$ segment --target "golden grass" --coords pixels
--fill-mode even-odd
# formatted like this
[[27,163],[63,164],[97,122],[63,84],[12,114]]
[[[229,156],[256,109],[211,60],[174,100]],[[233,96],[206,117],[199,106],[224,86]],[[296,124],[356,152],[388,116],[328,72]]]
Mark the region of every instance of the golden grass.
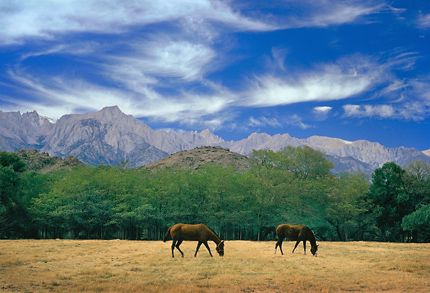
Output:
[[74,292],[78,291],[95,292],[191,292],[294,292],[298,291],[315,292],[356,291],[379,292],[383,291],[396,292],[430,292],[430,244],[414,244],[359,242],[319,242],[318,257],[314,257],[309,253],[304,256],[302,243],[292,255],[293,242],[284,242],[283,248],[285,253],[282,257],[278,248],[277,255],[273,254],[275,242],[226,241],[224,257],[219,257],[215,251],[215,243],[209,242],[214,258],[210,257],[205,247],[201,247],[197,257],[193,257],[197,242],[183,242],[181,248],[185,254],[185,258],[180,258],[180,253],[175,250],[175,258],[171,257],[170,247],[171,242],[152,241],[42,240],[0,240],[0,291],[47,292]]

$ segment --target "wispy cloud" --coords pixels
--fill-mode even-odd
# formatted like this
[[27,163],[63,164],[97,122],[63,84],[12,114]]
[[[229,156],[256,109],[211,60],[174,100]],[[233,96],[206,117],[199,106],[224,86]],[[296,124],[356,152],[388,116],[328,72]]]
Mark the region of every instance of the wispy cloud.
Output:
[[270,118],[262,116],[263,117],[255,118],[251,116],[249,119],[249,121],[248,125],[252,127],[260,127],[264,126],[264,127],[268,126],[275,127],[280,127],[281,125],[277,118]]
[[[206,71],[210,70],[209,66],[216,55],[215,51],[209,47],[203,44],[193,43],[186,41],[175,41],[163,38],[157,40],[145,41],[135,43],[130,46],[130,53],[117,56],[113,55],[104,56],[107,72],[112,78],[126,83],[130,83],[131,74],[136,74],[137,78],[141,79],[142,75],[154,77],[168,77],[179,78],[185,81],[193,81],[201,78]],[[153,84],[153,78],[148,81]]]
[[[349,0],[345,1],[335,0],[320,1],[304,0],[285,0],[277,5],[270,18],[266,16],[260,17],[267,22],[272,23],[276,26],[284,29],[310,27],[324,27],[349,23],[360,21],[369,22],[363,18],[372,14],[379,13],[387,8],[384,1],[365,1]],[[260,1],[258,4],[254,4],[253,9],[256,6],[261,9],[269,10],[273,7],[271,1]],[[282,18],[277,16],[282,14]]]
[[395,111],[392,105],[362,105],[364,106],[358,105],[344,105],[343,108],[345,112],[345,116],[354,117],[374,117],[387,118],[391,118],[395,115]]
[[426,29],[430,28],[430,13],[428,14],[420,14],[417,21],[419,26],[420,27]]
[[319,101],[328,101],[346,99],[368,90],[381,81],[383,74],[381,66],[369,58],[358,55],[342,58],[338,62],[331,64],[321,64],[314,69],[300,74],[294,77],[290,74],[286,73],[282,76],[275,76],[271,75],[261,76],[257,76],[253,82],[248,93],[248,98],[245,103],[247,106],[258,107],[264,107],[282,105],[286,105],[300,102]]
[[60,77],[36,77],[29,74],[24,70],[20,68],[16,68],[8,71],[10,80],[16,84],[24,94],[26,93],[33,99],[26,99],[8,98],[9,106],[4,106],[12,109],[16,107],[22,110],[30,111],[34,110],[38,111],[41,115],[56,119],[67,113],[80,113],[90,111],[99,110],[101,105],[118,105],[120,101],[125,111],[133,109],[133,104],[128,102],[128,96],[123,92],[119,90],[96,85],[82,80],[64,79]]
[[313,13],[308,18],[297,22],[298,26],[316,26],[323,27],[331,25],[335,25],[353,22],[357,20],[358,18],[379,12],[386,4],[382,2],[376,3],[357,1],[328,1],[329,3],[325,1],[312,1],[314,6]]
[[94,53],[100,49],[100,45],[96,42],[92,41],[86,42],[77,42],[71,45],[69,44],[58,44],[51,47],[46,48],[39,51],[34,51],[27,53],[23,54],[19,59],[19,61],[23,61],[28,58],[41,56],[46,55],[62,54],[75,55],[86,55]]
[[[396,101],[396,105],[383,101],[376,105],[349,102],[344,107],[344,117],[366,117],[418,119],[427,115],[430,103],[428,82],[396,78],[393,69],[404,72],[413,70],[418,53],[401,51],[395,57],[382,60],[359,54],[344,56],[333,62],[322,62],[309,69],[293,68],[284,62],[290,51],[282,46],[271,48],[272,55],[263,73],[256,74],[240,72],[235,89],[224,87],[221,80],[210,80],[210,74],[228,66],[230,61],[224,54],[220,38],[225,33],[248,31],[260,32],[305,27],[325,27],[347,23],[372,21],[366,17],[390,8],[382,1],[337,1],[285,0],[276,7],[285,10],[281,18],[273,8],[270,13],[253,10],[253,5],[271,8],[272,2],[257,1],[253,3],[211,0],[120,1],[114,2],[98,0],[50,0],[42,4],[31,1],[7,1],[6,9],[0,10],[0,45],[21,44],[33,39],[41,39],[36,48],[24,53],[17,60],[19,64],[5,74],[18,90],[25,93],[33,100],[8,99],[9,104],[19,105],[20,109],[37,110],[40,114],[56,118],[66,113],[98,110],[104,105],[119,105],[125,113],[166,122],[180,122],[184,124],[203,124],[218,127],[230,119],[225,113],[231,105],[236,109],[279,106],[305,102],[325,102],[350,99],[372,91],[372,99],[391,99]],[[69,72],[62,76],[51,76],[48,72],[39,75],[23,65],[30,59],[48,55],[62,55],[67,54],[81,57],[91,53],[93,58],[88,62],[97,78],[90,80],[75,72]],[[305,129],[311,127],[298,115],[283,120],[255,115],[248,122],[248,127],[294,125]],[[108,40],[100,37],[90,41],[85,38],[75,42],[65,42],[64,37],[68,33],[76,34],[91,33],[97,36],[109,36]],[[326,119],[332,110],[331,105],[313,108],[318,120]],[[429,14],[419,17],[420,28],[429,28]],[[236,4],[250,9],[238,10]],[[153,30],[155,24],[162,24]]]
[[311,128],[314,126],[305,123],[303,122],[303,118],[300,116],[296,114],[293,114],[292,116],[286,117],[284,123],[287,125],[298,127],[302,129],[306,129]]
[[296,114],[291,115],[279,117],[280,118],[272,118],[261,116],[256,118],[252,116],[248,119],[247,127],[255,129],[264,128],[279,128],[287,126],[300,128],[305,129],[312,127],[311,125],[304,123],[302,117]]
[[179,25],[186,25],[189,30],[193,26],[199,30],[208,30],[208,26],[212,29],[211,22],[218,22],[239,30],[250,30],[261,31],[275,29],[270,25],[244,17],[240,13],[232,11],[231,7],[222,1],[210,0],[193,1],[189,0],[172,0],[156,1],[148,0],[136,1],[70,0],[57,1],[49,0],[42,3],[35,1],[6,1],[0,12],[0,24],[2,28],[0,32],[0,44],[8,44],[21,43],[28,39],[36,38],[51,39],[59,34],[70,33],[92,32],[106,34],[115,34],[126,32],[130,26],[144,26],[149,24],[167,22],[175,22]]
[[419,101],[412,101],[403,103],[399,104],[390,104],[372,105],[368,104],[362,105],[357,105],[349,104],[343,106],[344,113],[344,117],[363,118],[395,119],[402,119],[408,120],[419,121],[425,119],[429,115],[430,111],[430,105]]
[[29,111],[36,110],[42,115],[57,119],[65,113],[77,113],[98,111],[104,105],[120,105],[123,111],[136,117],[145,117],[166,122],[178,122],[191,125],[198,123],[215,126],[224,122],[226,118],[210,116],[224,110],[236,99],[234,95],[220,87],[213,86],[218,92],[210,95],[179,91],[175,96],[162,95],[149,85],[142,85],[138,87],[129,86],[126,90],[92,84],[82,80],[64,79],[57,77],[36,77],[29,74],[22,69],[18,68],[8,72],[11,80],[24,92],[32,96],[33,100],[9,99],[10,106],[4,106],[11,110],[15,107]]

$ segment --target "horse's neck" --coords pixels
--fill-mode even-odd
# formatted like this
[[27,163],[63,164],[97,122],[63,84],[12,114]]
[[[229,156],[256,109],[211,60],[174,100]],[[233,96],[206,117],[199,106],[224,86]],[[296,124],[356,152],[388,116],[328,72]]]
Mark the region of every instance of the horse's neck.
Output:
[[221,239],[211,230],[209,230],[209,236],[208,238],[213,241],[218,245],[221,241]]
[[311,244],[311,246],[316,246],[316,239],[312,231],[309,231],[308,239]]

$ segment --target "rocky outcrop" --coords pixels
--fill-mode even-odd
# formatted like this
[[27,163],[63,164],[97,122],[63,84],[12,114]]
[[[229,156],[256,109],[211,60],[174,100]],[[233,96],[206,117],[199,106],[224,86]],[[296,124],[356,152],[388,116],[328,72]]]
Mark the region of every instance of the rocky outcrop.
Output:
[[220,147],[204,146],[190,150],[177,152],[159,161],[148,164],[141,168],[146,168],[150,170],[157,170],[165,168],[180,169],[198,169],[201,165],[213,163],[224,168],[230,167],[230,166],[239,171],[247,171],[251,169],[251,160],[247,157]]
[[55,156],[50,156],[46,153],[40,153],[36,150],[28,150],[24,149],[16,152],[16,153],[26,164],[26,171],[33,171],[41,173],[48,173],[59,170],[65,169],[69,169],[84,165],[78,159],[72,156],[67,157],[66,159],[62,159]]

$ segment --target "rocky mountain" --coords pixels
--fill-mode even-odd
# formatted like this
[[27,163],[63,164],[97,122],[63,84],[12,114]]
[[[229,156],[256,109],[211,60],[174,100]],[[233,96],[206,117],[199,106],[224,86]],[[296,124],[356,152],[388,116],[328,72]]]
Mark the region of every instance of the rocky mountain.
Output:
[[278,150],[288,145],[295,146],[307,145],[313,148],[324,151],[329,158],[334,161],[337,171],[350,170],[360,170],[369,173],[386,162],[393,161],[400,165],[404,165],[413,160],[422,160],[430,164],[430,157],[414,148],[388,148],[378,143],[361,140],[350,142],[335,138],[313,136],[306,139],[300,139],[292,137],[288,134],[278,134],[273,136],[263,133],[253,133],[248,138],[237,141],[226,141],[207,130],[196,132],[155,131],[142,122],[129,115],[125,115],[117,106],[104,108],[96,113],[65,115],[54,123],[47,118],[39,116],[36,111],[22,114],[18,112],[0,112],[0,150],[15,151],[22,149],[33,149],[62,158],[73,156],[86,164],[98,165],[100,164],[115,165],[127,160],[132,167],[139,167],[157,161],[177,152],[203,146],[220,146],[238,154],[247,155],[254,149],[269,149]]
[[0,111],[0,150],[13,151],[25,148],[28,149],[40,149],[43,145],[41,143],[46,133],[48,133],[55,125],[47,118],[39,116],[36,111],[25,113],[21,115],[19,112],[4,112]]

